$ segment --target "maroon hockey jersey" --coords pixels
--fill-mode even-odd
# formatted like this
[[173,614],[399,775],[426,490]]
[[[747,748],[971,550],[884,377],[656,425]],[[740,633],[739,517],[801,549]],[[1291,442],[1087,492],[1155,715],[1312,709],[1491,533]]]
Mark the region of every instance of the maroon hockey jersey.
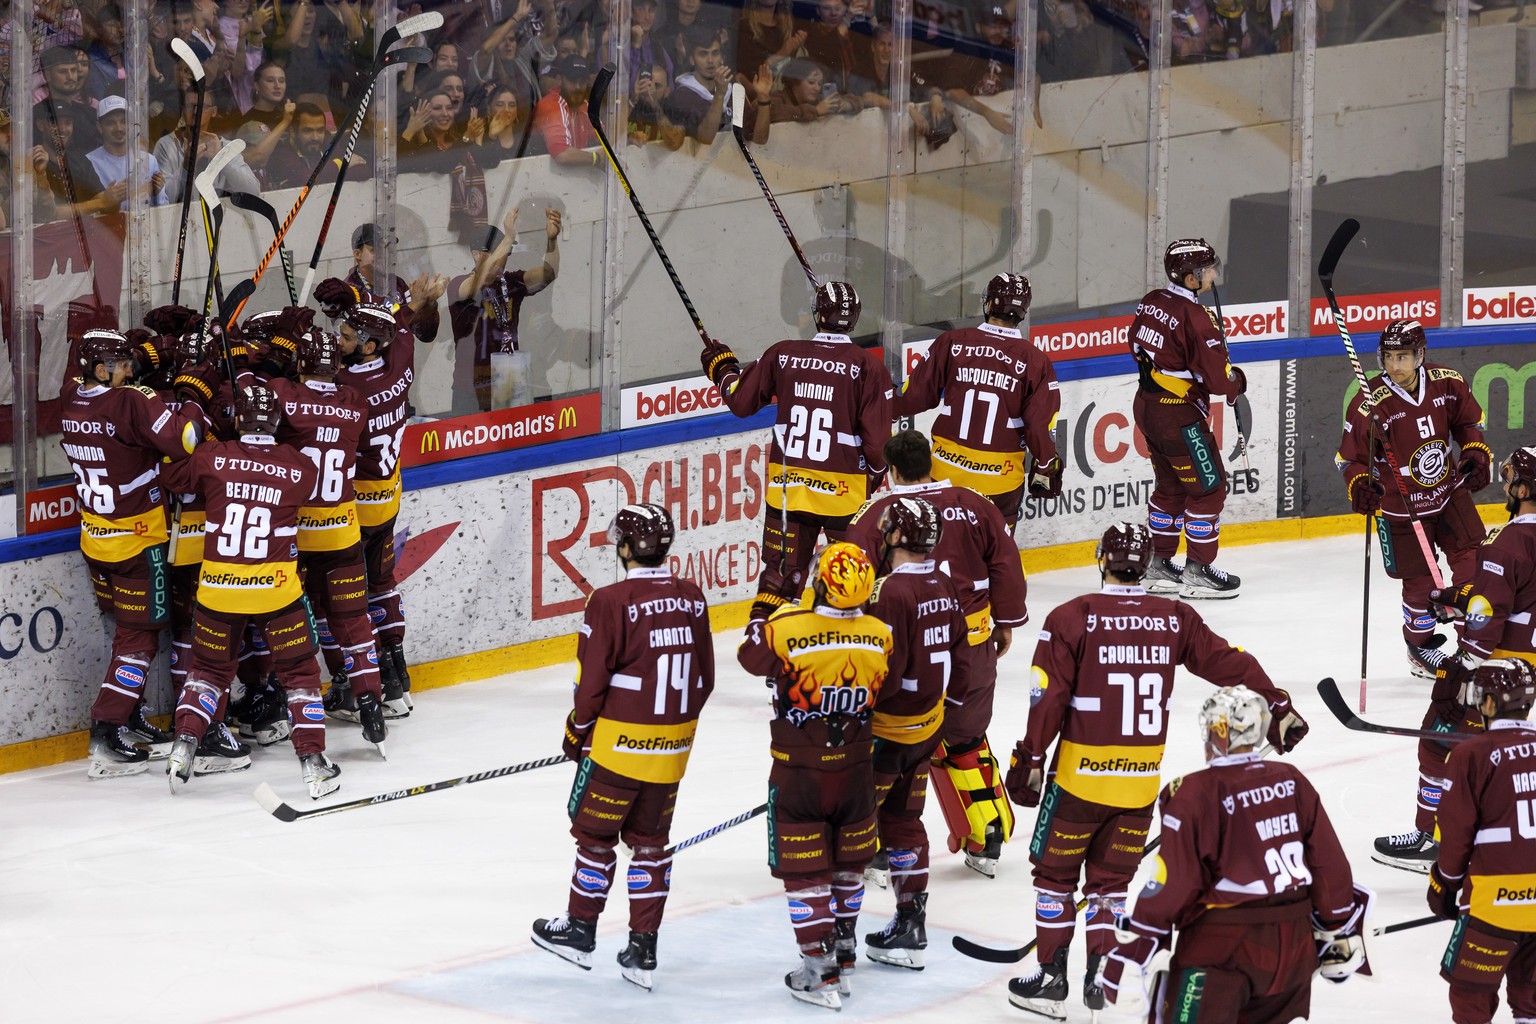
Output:
[[135,385],[86,387],[77,380],[63,394],[60,443],[73,469],[81,514],[81,549],[86,557],[105,563],[121,562],[168,540],[165,499],[160,477],[161,459],[185,460],[198,443],[198,429],[191,419],[169,409],[152,389]]
[[1131,917],[1133,930],[1164,937],[1173,929],[1185,927],[1208,909],[1309,899],[1319,920],[1334,924],[1349,916],[1355,902],[1351,867],[1315,789],[1298,768],[1287,763],[1266,761],[1256,752],[1214,759],[1207,768],[1172,781],[1161,794],[1162,842],[1154,862],[1153,875],[1136,900]]
[[701,590],[690,581],[675,578],[666,567],[630,569],[625,579],[594,591],[589,597],[578,640],[574,723],[579,730],[592,729],[589,755],[594,762],[619,774],[646,782],[676,783],[684,776],[699,716],[715,682],[714,655],[707,605]]
[[1056,458],[1057,450],[1052,432],[1061,407],[1059,387],[1050,359],[1026,339],[1019,330],[983,323],[978,326],[947,331],[934,340],[928,354],[905,383],[894,405],[897,416],[911,416],[939,405],[939,414],[932,427],[934,474],[992,497],[1012,493],[1026,482],[1026,451],[1042,464]]
[[918,744],[935,736],[942,722],[945,692],[965,693],[970,659],[963,655],[967,641],[966,624],[960,600],[951,579],[937,570],[932,560],[902,564],[877,581],[866,610],[889,626],[893,637],[887,677],[874,708],[873,727],[875,737],[905,744]]
[[870,476],[884,472],[882,449],[891,432],[892,381],[879,353],[859,349],[844,335],[820,333],[813,338],[779,341],[737,375],[726,375],[721,382],[722,399],[736,416],[749,416],[777,400],[778,409],[769,458],[768,504],[776,509],[787,502],[787,510],[835,519],[853,515],[865,501]]
[[1130,808],[1149,806],[1157,795],[1176,665],[1181,665],[1217,686],[1244,684],[1268,701],[1272,710],[1289,707],[1288,697],[1275,686],[1254,657],[1215,634],[1189,604],[1145,593],[1140,586],[1106,585],[1101,592],[1074,598],[1050,612],[1040,633],[1032,670],[1031,708],[1023,744],[1031,759],[1041,762],[1052,741],[1061,736],[1051,768],[1058,786],[1077,797],[1101,805]]
[[1172,284],[1144,295],[1129,330],[1129,344],[1140,369],[1142,390],[1161,391],[1186,401],[1202,419],[1209,415],[1210,400],[1213,395],[1230,398],[1238,394],[1238,384],[1230,376],[1229,353],[1213,311],[1201,305],[1190,290]]
[[296,449],[312,463],[316,472],[312,488],[298,519],[298,543],[301,551],[340,551],[361,541],[354,490],[354,478],[367,407],[361,395],[351,386],[315,380],[299,383],[283,377],[268,382],[284,408],[277,440]]
[[1480,658],[1519,657],[1536,664],[1536,633],[1531,616],[1536,609],[1536,515],[1525,514],[1517,516],[1504,525],[1494,527],[1478,550],[1478,567],[1472,581],[1467,613],[1460,647]]
[[1471,916],[1495,926],[1519,932],[1536,933],[1536,724],[1521,720],[1500,719],[1491,723],[1488,731],[1454,746],[1446,765],[1447,784],[1436,815],[1440,839],[1438,862],[1441,872],[1452,884],[1467,877],[1461,900],[1470,906]]
[[933,554],[938,569],[952,579],[961,599],[971,646],[989,642],[995,625],[1013,629],[1027,621],[1026,595],[1027,587],[1018,549],[998,508],[972,489],[943,481],[894,487],[864,505],[851,525],[847,540],[860,546],[875,564],[880,559],[878,523],[885,509],[898,497],[911,496],[924,499],[935,507],[944,525],[940,541]]
[[[1433,515],[1442,509],[1462,477],[1455,471],[1459,456],[1451,450],[1450,440],[1460,447],[1472,442],[1484,443],[1484,412],[1462,377],[1456,370],[1426,362],[1420,368],[1417,392],[1411,395],[1381,373],[1367,381],[1375,404],[1375,420],[1383,427],[1401,469],[1400,477],[1415,516]],[[1362,473],[1372,472],[1385,490],[1381,500],[1381,515],[1402,520],[1408,517],[1399,490],[1392,482],[1392,471],[1379,440],[1371,453],[1371,402],[1362,396],[1349,405],[1336,462],[1346,484]]]
[[344,369],[337,382],[355,388],[366,402],[367,414],[359,446],[354,485],[359,523],[365,527],[385,524],[398,514],[401,499],[400,460],[410,389],[414,381],[414,357],[415,341],[401,313],[396,315],[397,330],[389,345],[371,359]]

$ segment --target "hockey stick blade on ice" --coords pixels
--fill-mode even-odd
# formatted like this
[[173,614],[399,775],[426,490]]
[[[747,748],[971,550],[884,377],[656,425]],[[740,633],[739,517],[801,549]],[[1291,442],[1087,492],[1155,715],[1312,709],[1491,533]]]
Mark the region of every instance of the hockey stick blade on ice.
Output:
[[1443,733],[1430,730],[1382,725],[1365,721],[1356,714],[1342,695],[1334,679],[1330,677],[1320,681],[1317,685],[1319,695],[1332,714],[1349,730],[1422,739],[1431,739],[1446,743],[1455,743],[1471,738],[1471,734],[1455,733]]
[[702,842],[726,830],[736,826],[763,814],[768,810],[768,805],[765,803],[716,825],[697,835],[682,841],[668,848],[665,852],[670,855]]
[[387,803],[432,792],[520,773],[569,761],[563,754],[425,785],[383,793],[327,806],[303,810],[293,807],[282,800],[269,784],[263,783],[256,790],[254,796],[263,809],[281,821],[288,822]]
[[[1033,939],[1021,947],[1002,949],[982,945],[958,935],[951,939],[952,947],[962,954],[970,958],[993,963],[1008,964],[1020,962],[1036,947],[1039,938]],[[1161,840],[1160,835],[1151,839],[1144,848],[1143,857],[1155,851]],[[1087,898],[1076,902],[1076,912],[1080,912],[1088,903]]]
[[742,155],[761,190],[814,291],[819,285],[817,278],[789,225],[771,189],[762,174],[749,150],[743,128],[746,88],[738,82],[732,85],[732,105],[733,135]]

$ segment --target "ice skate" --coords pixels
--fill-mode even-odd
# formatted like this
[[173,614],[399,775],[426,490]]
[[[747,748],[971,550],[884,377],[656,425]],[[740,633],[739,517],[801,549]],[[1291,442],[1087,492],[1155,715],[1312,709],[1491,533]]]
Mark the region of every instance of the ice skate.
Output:
[[1238,596],[1241,581],[1238,576],[1191,559],[1185,564],[1178,595],[1185,600],[1217,599],[1229,599]]
[[1405,833],[1385,836],[1375,840],[1372,858],[1376,862],[1404,870],[1426,874],[1435,863],[1438,855],[1438,844],[1429,833],[1415,829]]
[[1180,592],[1185,567],[1168,558],[1154,557],[1142,581],[1144,589],[1150,594],[1174,595]]
[[1099,975],[1103,956],[1090,954],[1088,958],[1087,969],[1085,973],[1082,997],[1085,1007],[1093,1012],[1097,1020],[1097,1012],[1103,1010],[1106,1004],[1104,991],[1099,981]]
[[863,878],[866,885],[873,885],[880,889],[885,890],[890,888],[890,877],[888,855],[888,851],[882,847],[864,870]]
[[997,822],[988,824],[985,834],[986,840],[982,850],[974,853],[968,847],[964,857],[966,866],[988,878],[995,878],[1003,839],[1001,827]]
[[794,998],[817,1006],[840,1011],[842,1007],[837,959],[833,953],[829,951],[815,954],[801,953],[801,966],[785,975],[785,983]]
[[118,777],[139,774],[147,770],[150,758],[149,753],[128,743],[125,737],[127,727],[105,722],[93,722],[90,730],[88,777],[94,779]]
[[630,930],[628,945],[616,956],[621,969],[621,974],[624,979],[648,991],[653,988],[653,973],[657,965],[656,949],[657,939],[657,932],[641,932]]
[[278,687],[268,684],[253,698],[250,716],[240,727],[239,733],[242,738],[255,740],[260,746],[268,747],[291,737],[292,727],[284,692]]
[[380,653],[381,657],[389,659],[402,690],[401,698],[407,713],[414,711],[414,702],[411,696],[411,679],[403,651],[403,645],[399,642],[385,643]]
[[411,709],[407,702],[402,682],[395,669],[393,659],[381,651],[380,664],[380,678],[383,700],[384,718],[391,720],[409,717]]
[[331,761],[323,752],[301,755],[300,760],[302,775],[312,799],[319,799],[339,789],[340,785],[337,779],[341,771],[340,766]]
[[876,962],[919,971],[924,969],[924,951],[927,946],[925,924],[927,892],[915,894],[909,906],[898,906],[895,916],[880,932],[868,933],[865,937],[867,957]]
[[839,975],[838,991],[841,997],[850,997],[852,975],[857,966],[857,948],[856,919],[841,919],[836,920],[833,952],[838,965]]
[[1431,634],[1422,646],[1407,645],[1407,654],[1411,673],[1414,677],[1430,680],[1435,679],[1438,670],[1444,662],[1453,657],[1453,653],[1440,649],[1447,639],[1443,634]]
[[330,686],[322,698],[322,704],[328,716],[344,721],[357,722],[359,717],[357,702],[352,692],[347,674],[343,671],[335,674],[330,681]]
[[[148,721],[142,701],[134,707],[125,727],[129,739],[135,738],[151,745],[150,753],[153,758],[157,752],[152,748],[158,745],[168,745],[175,739],[174,734],[158,728]],[[159,756],[165,756],[163,752]]]
[[224,723],[218,722],[210,727],[197,748],[193,763],[193,775],[205,775],[241,771],[250,768],[250,747],[236,739]]
[[1009,983],[1010,1002],[1016,1007],[1045,1019],[1056,1021],[1066,1021],[1064,1003],[1069,993],[1066,975],[1067,959],[1067,949],[1058,951],[1051,965],[1037,964],[1031,974],[1012,979]]
[[356,700],[359,721],[361,722],[363,736],[366,741],[375,745],[381,758],[387,760],[387,756],[383,743],[389,733],[385,718],[384,711],[377,698],[370,694],[365,693],[358,696]]
[[531,936],[536,945],[547,950],[585,970],[591,970],[591,955],[595,948],[595,922],[585,922],[573,919],[564,913],[548,919],[536,919],[532,928]]
[[196,738],[189,734],[180,734],[175,738],[167,760],[167,774],[170,791],[174,796],[189,781],[193,773],[198,744]]

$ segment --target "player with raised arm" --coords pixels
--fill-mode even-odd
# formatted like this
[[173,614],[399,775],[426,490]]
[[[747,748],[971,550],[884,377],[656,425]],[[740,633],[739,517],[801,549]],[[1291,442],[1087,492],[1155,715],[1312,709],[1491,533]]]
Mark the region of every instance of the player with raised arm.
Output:
[[[874,710],[874,773],[879,833],[896,898],[896,914],[883,930],[865,935],[870,960],[916,970],[923,970],[929,861],[928,838],[922,820],[931,762],[939,743],[947,690],[964,690],[969,666],[966,621],[954,583],[936,564],[936,551],[944,531],[938,510],[922,497],[903,495],[885,503],[877,524],[880,540],[875,562],[882,574],[876,582],[867,610],[891,627],[893,647],[888,661],[891,684],[883,688]],[[837,921],[836,948],[841,974],[850,972],[856,963],[856,941],[851,927]]]
[[[1029,717],[1025,736],[1016,744],[1007,778],[1007,791],[1020,806],[1040,807],[1030,848],[1036,892],[1037,965],[1031,973],[1010,982],[1010,1000],[1020,1008],[1060,1021],[1067,992],[1067,952],[1075,929],[1074,894],[1086,866],[1083,886],[1089,965],[1082,998],[1090,1009],[1101,1009],[1104,997],[1094,978],[1101,960],[1114,946],[1114,925],[1144,850],[1157,793],[1176,666],[1180,666],[1219,686],[1244,684],[1265,700],[1272,717],[1265,734],[1274,747],[1289,752],[1309,729],[1283,690],[1277,689],[1254,657],[1215,634],[1189,604],[1146,593],[1141,583],[1155,557],[1153,539],[1144,524],[1120,523],[1105,531],[1095,551],[1104,588],[1064,603],[1048,615],[1035,652]],[[1048,769],[1045,755],[1054,742],[1056,749]]]
[[1161,840],[1151,877],[1115,934],[1117,943],[1104,965],[1103,988],[1108,1001],[1130,1019],[1206,1021],[1286,1022],[1309,1016],[1313,973],[1339,983],[1358,971],[1369,974],[1364,921],[1374,894],[1353,882],[1351,868],[1316,790],[1296,766],[1264,760],[1261,747],[1272,731],[1269,700],[1241,685],[1222,688],[1205,699],[1198,719],[1208,767],[1172,781],[1160,794]]
[[700,356],[705,373],[719,388],[726,406],[739,417],[749,416],[777,400],[777,417],[771,444],[762,547],[763,568],[755,600],[775,608],[784,602],[783,581],[797,575],[804,580],[819,535],[825,530],[829,541],[843,541],[850,521],[886,471],[880,448],[890,435],[892,382],[879,353],[855,347],[848,335],[858,321],[862,304],[851,284],[831,280],[816,289],[814,312],[818,333],[812,338],[777,341],[757,360],[743,368],[730,348],[713,339]]
[[[1143,296],[1129,330],[1129,345],[1139,371],[1139,386],[1133,405],[1135,424],[1144,437],[1154,473],[1154,488],[1148,503],[1148,523],[1154,539],[1155,561],[1144,580],[1149,593],[1176,594],[1187,599],[1236,597],[1241,579],[1212,566],[1219,548],[1220,518],[1227,493],[1227,479],[1220,452],[1208,424],[1211,398],[1222,397],[1234,405],[1248,385],[1243,371],[1231,364],[1223,330],[1215,312],[1199,303],[1199,296],[1214,289],[1220,261],[1213,248],[1202,239],[1180,239],[1167,246],[1163,262],[1169,285]],[[1182,533],[1186,546],[1186,565],[1174,563]]]
[[[1360,395],[1348,407],[1336,461],[1346,483],[1352,508],[1361,515],[1379,514],[1383,558],[1388,575],[1402,582],[1403,634],[1413,674],[1432,679],[1449,652],[1438,649],[1444,638],[1435,633],[1436,621],[1428,595],[1435,582],[1413,529],[1413,519],[1420,523],[1432,547],[1444,552],[1455,582],[1469,582],[1476,567],[1476,551],[1486,534],[1472,495],[1491,481],[1491,451],[1484,438],[1484,412],[1461,375],[1453,369],[1425,361],[1427,338],[1419,321],[1398,319],[1381,332],[1378,350],[1383,372],[1369,380],[1370,395]],[[1393,469],[1380,442],[1383,435],[1402,462],[1400,474]],[[1395,474],[1402,485],[1391,483]]]
[[1488,1024],[1497,1009],[1500,981],[1506,983],[1514,1021],[1536,1020],[1536,908],[1531,897],[1531,867],[1536,861],[1536,835],[1532,835],[1533,801],[1530,796],[1536,776],[1536,727],[1526,720],[1536,699],[1536,669],[1521,657],[1487,660],[1474,671],[1466,683],[1466,701],[1485,720],[1487,732],[1455,746],[1444,769],[1449,781],[1438,811],[1440,843],[1425,896],[1434,915],[1457,922],[1441,963],[1441,976],[1448,982],[1453,1024]]
[[862,873],[877,849],[872,715],[887,676],[893,634],[885,622],[860,610],[873,590],[875,569],[863,552],[853,544],[834,542],[823,551],[817,566],[811,608],[785,604],[786,597],[800,594],[801,579],[793,574],[773,600],[755,600],[737,659],[750,674],[766,678],[773,692],[768,814],[770,870],[784,885],[802,964],[784,978],[794,998],[830,1009],[841,1009],[840,990],[847,990],[835,948],[836,931],[853,934],[863,896]]
[[114,616],[111,655],[91,713],[88,774],[92,779],[137,774],[148,769],[149,753],[132,745],[132,738],[160,741],[165,734],[148,723],[143,707],[149,665],[158,652],[160,632],[169,622],[166,546],[168,538],[163,487],[158,475],[161,459],[184,460],[191,454],[201,437],[198,424],[169,408],[153,390],[128,383],[135,365],[128,339],[116,330],[90,330],[83,335],[78,348],[81,376],[64,389],[60,443],[74,473],[81,514],[81,545],[100,609]]
[[167,484],[180,491],[201,493],[208,509],[204,556],[194,620],[192,663],[175,713],[175,739],[167,765],[173,794],[193,776],[249,768],[248,749],[232,740],[223,724],[241,636],[248,624],[257,626],[266,638],[280,684],[286,692],[294,746],[310,796],[315,800],[339,788],[340,768],[325,756],[324,718],[311,618],[298,570],[297,518],[312,489],[315,469],[301,453],[275,441],[283,410],[275,393],[263,383],[242,386],[235,399],[237,440],[206,442],[189,460],[166,467]]
[[1013,831],[1014,820],[999,767],[985,735],[992,716],[999,658],[1010,648],[1013,629],[1027,622],[1026,583],[1018,551],[1000,510],[978,492],[946,480],[934,481],[929,443],[919,430],[903,430],[886,442],[883,453],[889,467],[890,491],[871,500],[853,521],[848,537],[874,559],[882,558],[881,519],[894,501],[904,497],[921,498],[934,506],[946,527],[933,552],[935,565],[955,583],[967,625],[967,643],[961,654],[966,664],[948,687],[936,765],[944,770],[933,775],[931,783],[949,829],[949,849],[965,850],[965,864],[987,877],[995,877],[1001,846]]
[[675,577],[665,564],[675,531],[668,510],[656,504],[631,504],[618,511],[607,532],[625,577],[590,594],[579,633],[574,707],[566,721],[563,751],[579,765],[568,807],[577,848],[566,913],[533,922],[534,943],[589,970],[598,919],[606,904],[617,862],[615,847],[621,840],[632,850],[627,876],[630,930],[628,944],[617,956],[623,978],[649,990],[657,963],[657,937],[670,887],[672,857],[667,850],[676,796],[691,754],[697,722],[715,683],[714,652],[706,599],[695,583]]
[[1029,309],[1033,291],[1025,274],[994,275],[986,289],[983,323],[976,326],[945,331],[934,340],[928,353],[906,381],[894,404],[897,416],[909,416],[940,406],[933,428],[933,456],[938,477],[980,492],[1000,508],[1011,532],[1019,520],[1026,485],[1032,497],[1050,498],[1061,494],[1063,467],[1052,432],[1061,407],[1059,387],[1051,360],[1024,336],[1020,326]]

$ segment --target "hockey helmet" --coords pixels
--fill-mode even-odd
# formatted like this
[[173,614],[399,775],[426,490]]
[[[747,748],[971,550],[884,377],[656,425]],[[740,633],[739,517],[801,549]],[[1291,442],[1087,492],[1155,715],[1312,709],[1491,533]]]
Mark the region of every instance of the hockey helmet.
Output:
[[1165,252],[1164,261],[1165,272],[1171,282],[1182,287],[1187,274],[1199,274],[1205,267],[1220,267],[1220,261],[1213,247],[1202,238],[1178,239],[1169,244]]
[[628,543],[631,558],[642,563],[657,564],[666,556],[674,539],[674,526],[668,510],[661,505],[646,503],[627,505],[620,509],[611,522],[607,531],[607,539],[616,546]]
[[178,367],[186,367],[203,363],[208,353],[208,337],[199,329],[189,331],[175,337],[173,344],[174,358]]
[[1395,319],[1389,323],[1379,336],[1378,357],[1383,363],[1388,352],[1412,351],[1416,356],[1416,365],[1422,364],[1427,344],[1427,339],[1420,321],[1409,319]]
[[1529,498],[1536,498],[1536,447],[1527,446],[1516,449],[1509,454],[1500,466],[1500,477],[1512,486],[1516,484],[1526,484]]
[[899,540],[888,544],[888,549],[899,549],[920,554],[931,553],[939,542],[942,532],[942,523],[936,509],[931,503],[919,497],[903,496],[892,501],[881,514],[878,527],[883,544],[893,531],[901,535]]
[[235,403],[236,427],[241,434],[274,434],[281,420],[281,406],[275,392],[265,384],[255,383],[242,388],[237,395]]
[[829,281],[816,288],[814,304],[814,320],[819,331],[846,334],[858,323],[862,307],[858,294],[850,283],[842,281]]
[[1112,525],[1104,532],[1096,548],[1096,558],[1103,569],[1125,576],[1131,576],[1139,579],[1150,569],[1153,552],[1152,538],[1149,530],[1144,524],[1123,522]]
[[313,326],[300,337],[297,352],[299,372],[304,375],[334,378],[342,367],[342,357],[335,334]]
[[822,600],[832,607],[842,609],[858,608],[869,598],[874,586],[875,570],[865,553],[856,545],[846,542],[836,542],[827,546],[818,561],[816,583],[822,594]]
[[277,325],[283,314],[283,309],[258,312],[248,317],[242,326],[242,331],[246,339],[253,341],[270,341],[275,335]]
[[1524,717],[1536,702],[1536,668],[1522,658],[1513,658],[1488,660],[1474,670],[1472,677],[1467,683],[1466,702],[1471,708],[1480,708],[1485,697],[1493,699],[1498,709],[1497,717]]
[[1199,714],[1199,725],[1208,760],[1228,755],[1243,748],[1256,749],[1263,743],[1268,732],[1271,716],[1268,704],[1265,699],[1246,686],[1238,685],[1219,689],[1205,699]]
[[81,337],[78,357],[81,369],[88,380],[92,380],[95,366],[104,363],[111,369],[111,364],[123,360],[132,361],[132,349],[126,337],[120,332],[110,329],[93,329],[85,332]]
[[984,315],[989,318],[1008,320],[1017,323],[1027,314],[1032,298],[1032,290],[1028,278],[1022,274],[1003,273],[994,276],[987,285],[984,304]]
[[389,306],[381,303],[365,303],[356,303],[344,315],[344,321],[358,332],[359,344],[373,339],[381,349],[387,346],[397,327],[395,318]]

